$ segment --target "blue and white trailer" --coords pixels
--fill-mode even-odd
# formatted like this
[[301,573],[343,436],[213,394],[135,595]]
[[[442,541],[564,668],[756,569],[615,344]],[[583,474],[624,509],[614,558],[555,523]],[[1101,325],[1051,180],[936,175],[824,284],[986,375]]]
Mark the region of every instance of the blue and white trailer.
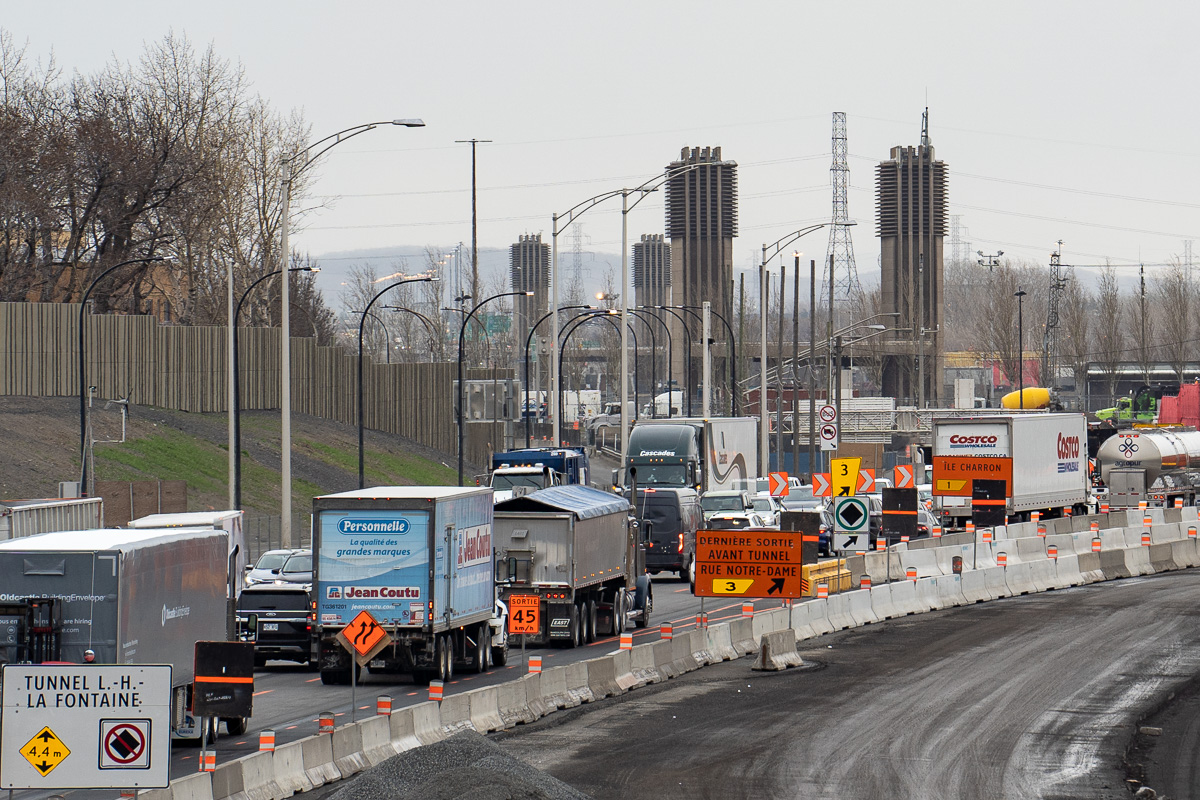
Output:
[[486,487],[408,486],[370,488],[314,498],[312,525],[315,609],[319,629],[321,678],[324,684],[349,684],[354,662],[336,637],[364,609],[391,635],[392,643],[372,658],[367,667],[374,673],[411,674],[417,681],[449,680],[460,663],[477,672],[487,671],[493,661],[491,621],[495,605],[492,490]]

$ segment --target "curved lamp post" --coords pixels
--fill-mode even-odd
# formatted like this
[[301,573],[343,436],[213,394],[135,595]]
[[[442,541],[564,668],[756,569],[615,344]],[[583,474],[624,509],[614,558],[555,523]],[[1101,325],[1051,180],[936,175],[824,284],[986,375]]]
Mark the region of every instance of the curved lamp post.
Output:
[[[710,308],[709,313],[723,323],[729,336],[730,348],[730,368],[731,416],[738,416],[740,403],[738,398],[736,370],[737,360],[737,346],[732,327],[726,318],[714,309]],[[681,306],[680,307],[694,312],[704,310],[699,306]]]
[[[635,309],[629,309],[629,313],[634,314],[645,321],[652,320],[662,326],[667,338],[667,380],[666,384],[668,393],[667,418],[671,418],[670,394],[673,381],[673,344],[669,326],[648,307],[642,306]],[[657,417],[656,398],[652,390],[651,399],[652,417]],[[654,337],[653,330],[647,323],[647,328],[651,330],[652,340]]]
[[[241,479],[240,384],[238,320],[240,312],[251,290],[266,280],[281,273],[281,270],[275,270],[260,277],[249,285],[240,298],[236,306],[232,320],[232,393],[233,435],[234,443],[232,456],[233,462],[234,492],[234,508],[240,510],[242,506]],[[289,273],[303,271],[314,272],[319,271],[316,267],[301,267],[289,268]]]
[[365,489],[364,474],[364,406],[363,375],[363,342],[365,322],[371,307],[378,299],[389,291],[407,283],[422,282],[431,282],[437,279],[433,276],[426,275],[408,278],[392,283],[372,297],[361,313],[358,331],[357,386],[358,414],[358,489]]
[[430,361],[432,364],[434,357],[434,353],[433,344],[439,339],[440,333],[436,323],[427,316],[413,309],[401,306],[385,306],[380,307],[395,312],[406,312],[417,317],[423,324],[430,336],[431,347],[430,356]]
[[463,349],[465,333],[468,323],[477,311],[487,303],[498,298],[513,296],[534,296],[534,291],[517,291],[499,293],[486,298],[474,306],[464,317],[458,339],[458,376],[457,405],[458,449],[458,486],[464,486],[464,397],[465,391],[463,369]]
[[[690,381],[692,360],[691,349],[691,341],[690,330],[687,324],[686,319],[667,306],[655,306],[656,309],[665,311],[677,319],[681,323],[685,336],[685,373],[683,384],[687,386],[686,392],[687,398],[687,416],[691,418],[692,414],[691,396],[692,394]],[[670,399],[670,388],[668,388],[668,396]]]
[[[520,405],[525,422],[526,440],[526,448],[530,448],[532,444],[531,435],[531,420],[525,407],[529,389],[529,371],[531,344],[538,327],[556,312],[550,311],[540,318],[531,328],[526,341],[524,355],[523,388],[525,395]],[[561,311],[583,309],[591,309],[595,306],[587,305],[569,305],[557,310]]]
[[126,260],[110,267],[90,282],[83,294],[80,302],[78,326],[78,354],[81,468],[80,497],[89,497],[88,484],[88,454],[86,396],[87,383],[85,349],[85,325],[87,302],[92,291],[101,280],[116,270],[127,265],[137,263],[148,263],[169,260],[164,255]]
[[830,223],[817,223],[788,234],[771,244],[762,245],[762,260],[760,264],[760,396],[759,400],[760,426],[760,474],[765,475],[769,472],[769,435],[767,377],[767,314],[768,310],[767,275],[767,263],[792,243],[806,235],[825,227]]
[[[409,128],[425,127],[422,119],[394,119],[356,125],[325,137],[310,144],[282,162],[282,194],[280,259],[282,270],[290,261],[289,236],[290,196],[293,177],[301,173],[332,148],[354,137],[383,125],[391,125]],[[281,471],[282,475],[281,498],[281,547],[290,548],[292,544],[291,432],[290,339],[290,295],[287,281],[283,281],[283,290],[281,294]],[[294,163],[303,160],[298,166]]]
[[[560,395],[565,392],[562,364],[566,350],[566,345],[571,334],[581,326],[594,319],[607,319],[619,333],[621,329],[614,319],[618,314],[617,310],[600,309],[591,312],[579,315],[568,324],[568,328],[562,337],[562,345],[557,356],[559,364],[558,374],[559,382],[555,389],[556,393]],[[635,398],[637,393],[636,386],[637,382],[636,367],[637,363],[636,342],[636,335],[634,335],[635,347]],[[555,447],[559,446],[559,442],[555,442]],[[635,401],[635,418],[636,416],[636,399]]]

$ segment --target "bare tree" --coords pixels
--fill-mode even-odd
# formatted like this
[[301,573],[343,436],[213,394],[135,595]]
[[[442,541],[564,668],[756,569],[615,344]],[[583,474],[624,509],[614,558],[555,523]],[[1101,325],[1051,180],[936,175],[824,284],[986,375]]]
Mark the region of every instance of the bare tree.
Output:
[[1184,372],[1190,354],[1193,350],[1192,341],[1195,328],[1191,315],[1194,308],[1194,290],[1188,282],[1184,266],[1176,261],[1154,280],[1152,294],[1154,307],[1160,312],[1155,315],[1160,319],[1158,343],[1158,348],[1162,355],[1172,366],[1180,383],[1184,381]]
[[1095,349],[1096,359],[1105,373],[1110,403],[1115,405],[1116,387],[1119,376],[1119,368],[1124,356],[1124,346],[1126,339],[1126,321],[1121,315],[1122,301],[1115,269],[1109,265],[1102,270],[1096,301],[1095,328]]
[[1018,299],[1015,295],[1021,287],[1018,270],[1005,262],[997,267],[990,273],[986,293],[992,300],[989,312],[977,321],[977,329],[981,348],[999,363],[1010,385],[1015,387],[1019,382],[1023,358],[1019,350],[1017,330],[1018,312]]
[[1076,392],[1082,396],[1086,393],[1088,363],[1093,359],[1093,345],[1090,335],[1091,319],[1095,312],[1095,300],[1072,272],[1066,280],[1062,301],[1060,319],[1062,334],[1060,338],[1060,351],[1064,361],[1071,369],[1075,380]]

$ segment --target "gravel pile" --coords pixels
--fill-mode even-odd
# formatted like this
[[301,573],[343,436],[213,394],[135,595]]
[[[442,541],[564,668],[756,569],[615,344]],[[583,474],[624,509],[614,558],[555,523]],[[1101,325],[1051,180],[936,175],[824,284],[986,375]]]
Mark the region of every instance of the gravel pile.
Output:
[[485,737],[471,730],[441,742],[407,751],[359,774],[344,787],[330,796],[329,800],[492,800],[589,800],[587,795],[507,754]]

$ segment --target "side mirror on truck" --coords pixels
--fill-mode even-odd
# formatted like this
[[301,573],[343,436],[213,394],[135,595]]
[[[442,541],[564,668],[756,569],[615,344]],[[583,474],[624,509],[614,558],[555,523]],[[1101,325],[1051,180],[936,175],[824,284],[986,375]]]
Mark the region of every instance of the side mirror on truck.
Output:
[[651,521],[643,520],[640,524],[642,536],[642,541],[645,543],[650,543],[653,529],[653,524]]

